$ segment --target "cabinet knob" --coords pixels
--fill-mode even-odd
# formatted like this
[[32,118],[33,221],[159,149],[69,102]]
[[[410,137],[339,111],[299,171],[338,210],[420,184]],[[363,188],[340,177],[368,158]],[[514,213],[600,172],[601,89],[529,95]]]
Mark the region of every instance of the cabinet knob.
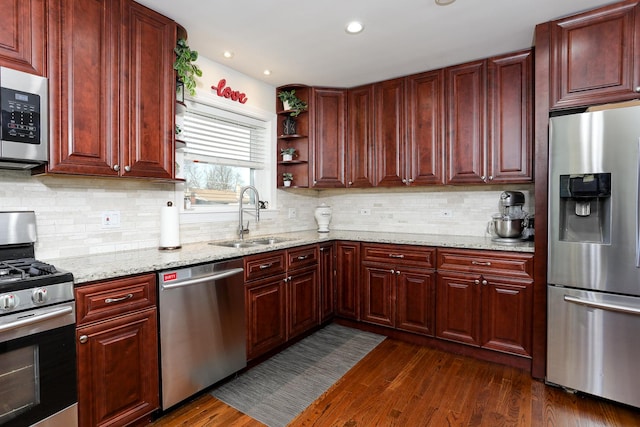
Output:
[[493,180],[493,176],[489,176],[488,180],[489,178],[489,181],[491,181]]
[[409,180],[408,178],[408,183],[410,184],[414,182],[414,180],[410,178]]
[[399,271],[400,270],[396,271],[396,275],[400,275],[402,273]]
[[117,164],[113,166],[113,170],[117,172],[120,170],[120,165]]
[[636,94],[637,93],[640,93],[640,86],[637,86],[635,89]]
[[402,183],[407,184],[407,180],[406,179],[402,179]]
[[390,272],[391,274],[395,274],[395,270],[393,269],[391,269]]
[[487,280],[482,280],[482,285],[486,286],[488,284]]
[[348,183],[349,186],[353,185],[353,183],[354,182],[350,181]]
[[129,172],[131,171],[131,167],[127,165],[127,166],[124,167],[125,172]]
[[484,175],[480,177],[482,181],[486,181],[486,177]]
[[84,344],[88,342],[88,337],[87,335],[83,335],[79,337],[79,342],[82,344]]
[[314,180],[313,183],[315,185],[317,185],[317,180]]
[[481,282],[477,279],[473,281],[475,282],[474,283],[475,285],[479,285],[480,283]]

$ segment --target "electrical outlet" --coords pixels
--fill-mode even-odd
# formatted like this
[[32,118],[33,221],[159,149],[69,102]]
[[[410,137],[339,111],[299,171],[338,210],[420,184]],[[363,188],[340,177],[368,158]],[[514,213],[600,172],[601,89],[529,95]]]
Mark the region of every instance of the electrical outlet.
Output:
[[288,217],[289,219],[296,218],[297,216],[297,209],[295,208],[289,208],[288,211]]
[[360,210],[360,215],[368,216],[371,215],[371,210],[367,208],[363,208],[361,209]]
[[453,213],[451,210],[445,209],[440,212],[440,216],[444,218],[451,218],[453,217]]
[[101,215],[102,228],[119,228],[121,224],[120,221],[120,211],[104,211]]

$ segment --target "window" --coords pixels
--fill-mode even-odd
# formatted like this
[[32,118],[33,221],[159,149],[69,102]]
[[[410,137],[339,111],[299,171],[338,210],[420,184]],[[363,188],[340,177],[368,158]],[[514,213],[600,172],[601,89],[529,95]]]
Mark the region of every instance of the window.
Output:
[[271,122],[191,101],[187,101],[187,110],[178,124],[180,132],[179,138],[185,142],[186,146],[182,151],[184,159],[180,160],[181,176],[185,179],[184,196],[190,209],[198,211],[209,210],[229,211],[231,206],[237,206],[240,189],[247,185],[253,185],[259,189],[262,200],[267,200],[271,190],[268,178],[271,166],[270,157],[271,136],[270,132]]

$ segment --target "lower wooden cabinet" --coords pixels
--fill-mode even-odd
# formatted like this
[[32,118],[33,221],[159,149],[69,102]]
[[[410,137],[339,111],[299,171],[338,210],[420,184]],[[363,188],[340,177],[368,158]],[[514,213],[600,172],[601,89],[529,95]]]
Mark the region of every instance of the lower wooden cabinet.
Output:
[[330,320],[334,316],[335,312],[335,248],[333,242],[319,244],[319,287],[320,285],[319,293],[320,295],[319,310],[320,323]]
[[319,293],[318,269],[317,265],[306,269],[289,273],[286,285],[288,301],[288,318],[287,339],[290,339],[318,325],[319,321],[318,309]]
[[341,241],[336,243],[336,315],[342,317],[354,320],[359,320],[360,316],[360,282],[359,278],[360,272],[360,243],[356,242]]
[[533,255],[489,251],[441,250],[438,254],[438,268],[436,314],[436,337],[494,350],[530,357],[532,334],[532,314],[533,282],[531,278],[533,266]]
[[286,341],[286,321],[285,310],[286,305],[285,276],[280,275],[246,285],[246,292],[247,338],[247,359],[251,360],[282,344]]
[[159,382],[156,289],[155,274],[141,276],[78,287],[76,291],[78,318],[76,333],[77,340],[79,421],[79,426],[125,426],[141,419],[159,408]]

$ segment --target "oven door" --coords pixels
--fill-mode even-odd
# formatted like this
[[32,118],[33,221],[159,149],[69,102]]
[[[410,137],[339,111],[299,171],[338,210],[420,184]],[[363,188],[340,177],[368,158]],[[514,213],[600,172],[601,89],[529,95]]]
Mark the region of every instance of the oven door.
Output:
[[12,427],[37,425],[46,426],[70,426],[77,425],[76,407],[77,403],[75,334],[75,302],[62,304],[0,317],[0,427]]

